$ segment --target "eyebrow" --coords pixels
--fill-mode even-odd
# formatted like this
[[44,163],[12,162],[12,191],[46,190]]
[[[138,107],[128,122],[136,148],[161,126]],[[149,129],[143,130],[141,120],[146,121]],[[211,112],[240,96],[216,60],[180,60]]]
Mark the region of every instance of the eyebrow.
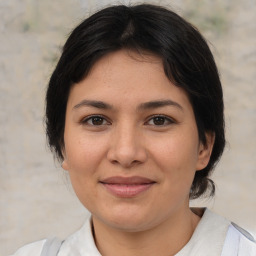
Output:
[[169,100],[163,100],[151,101],[140,104],[138,108],[139,109],[145,110],[146,109],[152,109],[159,108],[167,106],[173,106],[178,108],[183,111],[183,109],[181,105],[174,101],[167,99]]
[[112,109],[113,107],[111,105],[101,101],[89,100],[82,100],[82,101],[73,107],[73,109],[77,109],[83,106],[96,107],[94,108],[103,109]]
[[[167,100],[159,100],[146,102],[139,105],[137,109],[140,110],[154,109],[163,107],[168,106],[173,106],[178,108],[181,110],[183,110],[182,106],[176,102],[169,99]],[[88,100],[82,100],[82,101],[73,107],[73,109],[77,109],[84,106],[94,107],[100,109],[104,109],[108,110],[109,109],[113,109],[113,106],[109,104],[102,101]]]

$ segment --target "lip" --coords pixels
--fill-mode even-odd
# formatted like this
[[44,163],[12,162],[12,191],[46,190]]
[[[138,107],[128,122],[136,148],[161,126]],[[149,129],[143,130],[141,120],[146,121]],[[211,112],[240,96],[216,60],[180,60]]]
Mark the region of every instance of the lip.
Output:
[[136,176],[128,177],[114,176],[102,180],[102,181],[99,182],[112,194],[118,197],[125,198],[130,198],[135,197],[146,191],[152,187],[156,182],[150,179],[144,177]]

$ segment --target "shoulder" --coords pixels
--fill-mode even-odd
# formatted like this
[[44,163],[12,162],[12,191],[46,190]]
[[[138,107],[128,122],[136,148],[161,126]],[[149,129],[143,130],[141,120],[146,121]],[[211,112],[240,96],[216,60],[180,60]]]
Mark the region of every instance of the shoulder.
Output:
[[256,254],[256,242],[253,236],[247,231],[237,225],[238,224],[232,223],[231,225],[234,229],[239,235],[239,253],[244,253],[240,255],[253,256],[255,256]]
[[16,252],[12,255],[10,256],[40,256],[43,247],[46,241],[46,239],[38,241],[37,241],[26,245],[22,247]]
[[241,233],[239,234],[243,236],[242,237],[246,238],[245,239],[250,241],[254,243],[255,244],[256,242],[253,236],[247,231],[236,224],[232,222],[231,221],[231,225],[237,230],[237,232]]
[[229,255],[232,251],[232,255],[251,256],[255,256],[256,254],[256,244],[254,239],[252,235],[248,232],[237,225],[233,223],[231,223],[229,227],[224,245],[222,255],[224,256]]
[[[9,256],[34,256],[47,255],[46,251],[47,252],[59,252],[58,255],[66,256],[87,255],[92,255],[96,256],[100,255],[94,242],[91,226],[91,216],[89,215],[86,220],[83,226],[77,231],[62,241],[57,238],[51,238],[42,240],[28,244],[22,247],[15,253]],[[89,254],[85,254],[85,252],[89,252]]]
[[[190,251],[185,255],[210,255],[209,250],[212,254],[211,255],[231,256],[235,255],[240,256],[256,256],[256,244],[254,239],[252,235],[248,232],[237,225],[231,222],[225,218],[213,212],[208,209],[205,209],[204,213],[190,241],[190,246],[192,241],[194,242],[193,247],[196,249],[194,254],[190,254]],[[198,254],[201,250],[205,250],[202,254]],[[192,249],[189,247],[190,250]]]

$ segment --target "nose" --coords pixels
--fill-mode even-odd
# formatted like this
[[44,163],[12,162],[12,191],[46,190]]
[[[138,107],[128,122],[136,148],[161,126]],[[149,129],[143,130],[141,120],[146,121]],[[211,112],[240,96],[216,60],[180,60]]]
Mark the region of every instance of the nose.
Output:
[[124,168],[131,168],[132,166],[144,163],[147,159],[147,153],[146,149],[144,145],[143,136],[133,127],[125,125],[121,127],[116,127],[112,134],[111,139],[110,146],[107,155],[109,161],[114,164],[118,164]]

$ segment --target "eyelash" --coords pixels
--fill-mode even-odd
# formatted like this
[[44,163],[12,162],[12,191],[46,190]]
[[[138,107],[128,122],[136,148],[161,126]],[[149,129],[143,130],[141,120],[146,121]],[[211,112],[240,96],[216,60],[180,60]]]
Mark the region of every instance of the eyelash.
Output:
[[[107,120],[107,118],[101,115],[92,115],[85,118],[86,119],[81,120],[81,124],[85,125],[96,126],[108,125],[112,124]],[[94,118],[99,118],[103,120],[103,122],[107,122],[107,124],[102,124],[96,125],[92,123],[90,125],[89,120],[92,120]]]
[[171,118],[164,115],[154,115],[150,117],[146,123],[150,123],[148,122],[155,119],[153,118],[163,118],[166,123],[166,121],[169,123],[165,124],[162,124],[158,125],[154,124],[150,124],[150,125],[163,127],[164,126],[165,126],[176,123],[174,119]]
[[[164,115],[161,115],[157,114],[159,115],[154,115],[148,118],[148,120],[144,123],[147,125],[153,126],[164,127],[175,123],[177,122],[173,119]],[[81,121],[80,123],[84,125],[88,125],[96,127],[96,126],[111,125],[111,122],[105,117],[101,115],[91,115],[82,120]],[[157,120],[160,121],[164,121],[164,124],[160,124],[158,125],[154,123],[152,124],[150,124],[150,120],[151,121],[155,122],[154,121],[155,118],[159,118],[163,120]],[[104,123],[100,124],[94,124],[92,123],[93,118],[99,118]],[[88,122],[91,120],[91,123]],[[156,119],[155,121],[157,121]],[[167,121],[167,125],[166,123]]]

